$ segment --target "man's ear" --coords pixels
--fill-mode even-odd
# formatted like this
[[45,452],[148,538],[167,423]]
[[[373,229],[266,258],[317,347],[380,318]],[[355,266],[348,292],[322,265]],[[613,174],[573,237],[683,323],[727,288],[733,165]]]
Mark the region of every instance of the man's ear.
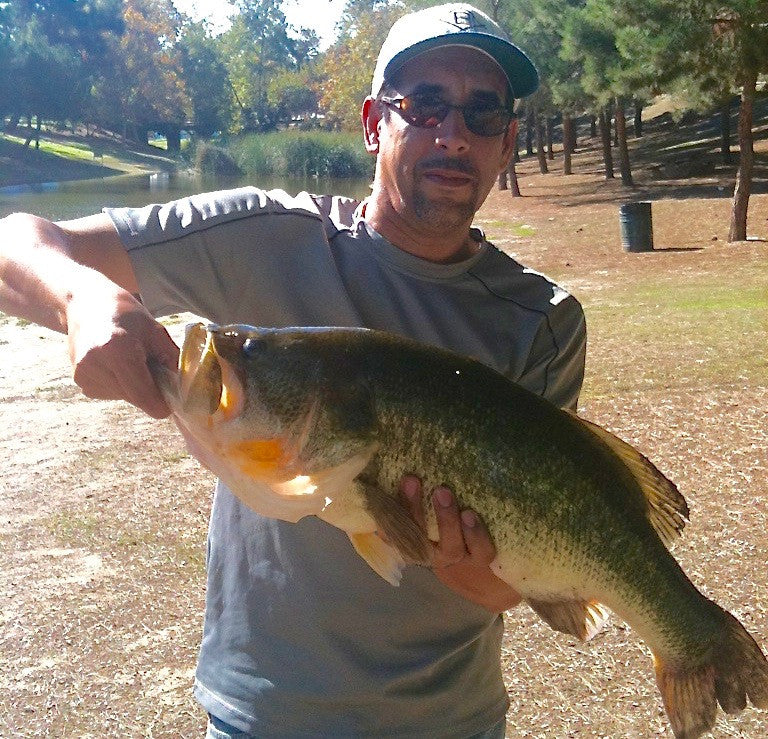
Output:
[[382,117],[382,106],[373,98],[369,96],[365,100],[362,107],[361,118],[363,126],[366,150],[371,154],[378,154],[379,148],[379,127]]

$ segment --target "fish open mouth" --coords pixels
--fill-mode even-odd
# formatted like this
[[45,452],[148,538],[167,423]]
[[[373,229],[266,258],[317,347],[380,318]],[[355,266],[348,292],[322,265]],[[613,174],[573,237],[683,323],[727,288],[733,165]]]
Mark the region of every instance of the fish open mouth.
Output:
[[200,323],[188,325],[179,364],[181,404],[186,413],[204,413],[209,416],[216,412],[220,405],[224,387],[220,362],[214,351],[211,339],[211,333]]
[[245,392],[243,380],[232,365],[216,349],[216,338],[219,327],[213,324],[206,326],[198,323],[187,326],[186,337],[180,359],[180,392],[182,407],[185,413],[202,414],[224,421],[232,420],[240,415],[245,404]]

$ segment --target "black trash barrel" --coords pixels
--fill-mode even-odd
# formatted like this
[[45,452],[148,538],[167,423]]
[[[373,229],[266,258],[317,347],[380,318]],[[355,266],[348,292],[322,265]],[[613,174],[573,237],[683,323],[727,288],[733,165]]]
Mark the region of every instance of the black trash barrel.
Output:
[[653,251],[653,245],[651,203],[646,201],[627,203],[620,206],[620,217],[621,239],[624,250],[630,252],[638,252]]

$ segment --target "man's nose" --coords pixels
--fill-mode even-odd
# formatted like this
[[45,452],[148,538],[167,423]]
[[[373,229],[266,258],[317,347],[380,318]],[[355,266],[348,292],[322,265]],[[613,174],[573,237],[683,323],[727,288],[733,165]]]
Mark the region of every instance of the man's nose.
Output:
[[469,132],[466,126],[462,112],[456,108],[452,108],[444,120],[439,123],[435,130],[435,145],[439,148],[447,152],[454,153],[462,153],[469,149]]

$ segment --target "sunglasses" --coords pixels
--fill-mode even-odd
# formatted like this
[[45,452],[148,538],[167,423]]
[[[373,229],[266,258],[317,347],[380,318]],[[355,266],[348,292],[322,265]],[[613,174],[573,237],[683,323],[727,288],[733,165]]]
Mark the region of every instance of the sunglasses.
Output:
[[515,113],[502,105],[482,103],[470,103],[463,105],[455,105],[447,102],[438,97],[415,95],[407,95],[400,97],[380,97],[381,101],[387,105],[394,108],[408,124],[421,128],[434,128],[444,120],[452,109],[460,110],[468,131],[482,137],[490,137],[499,135],[505,132],[511,120],[517,117]]

